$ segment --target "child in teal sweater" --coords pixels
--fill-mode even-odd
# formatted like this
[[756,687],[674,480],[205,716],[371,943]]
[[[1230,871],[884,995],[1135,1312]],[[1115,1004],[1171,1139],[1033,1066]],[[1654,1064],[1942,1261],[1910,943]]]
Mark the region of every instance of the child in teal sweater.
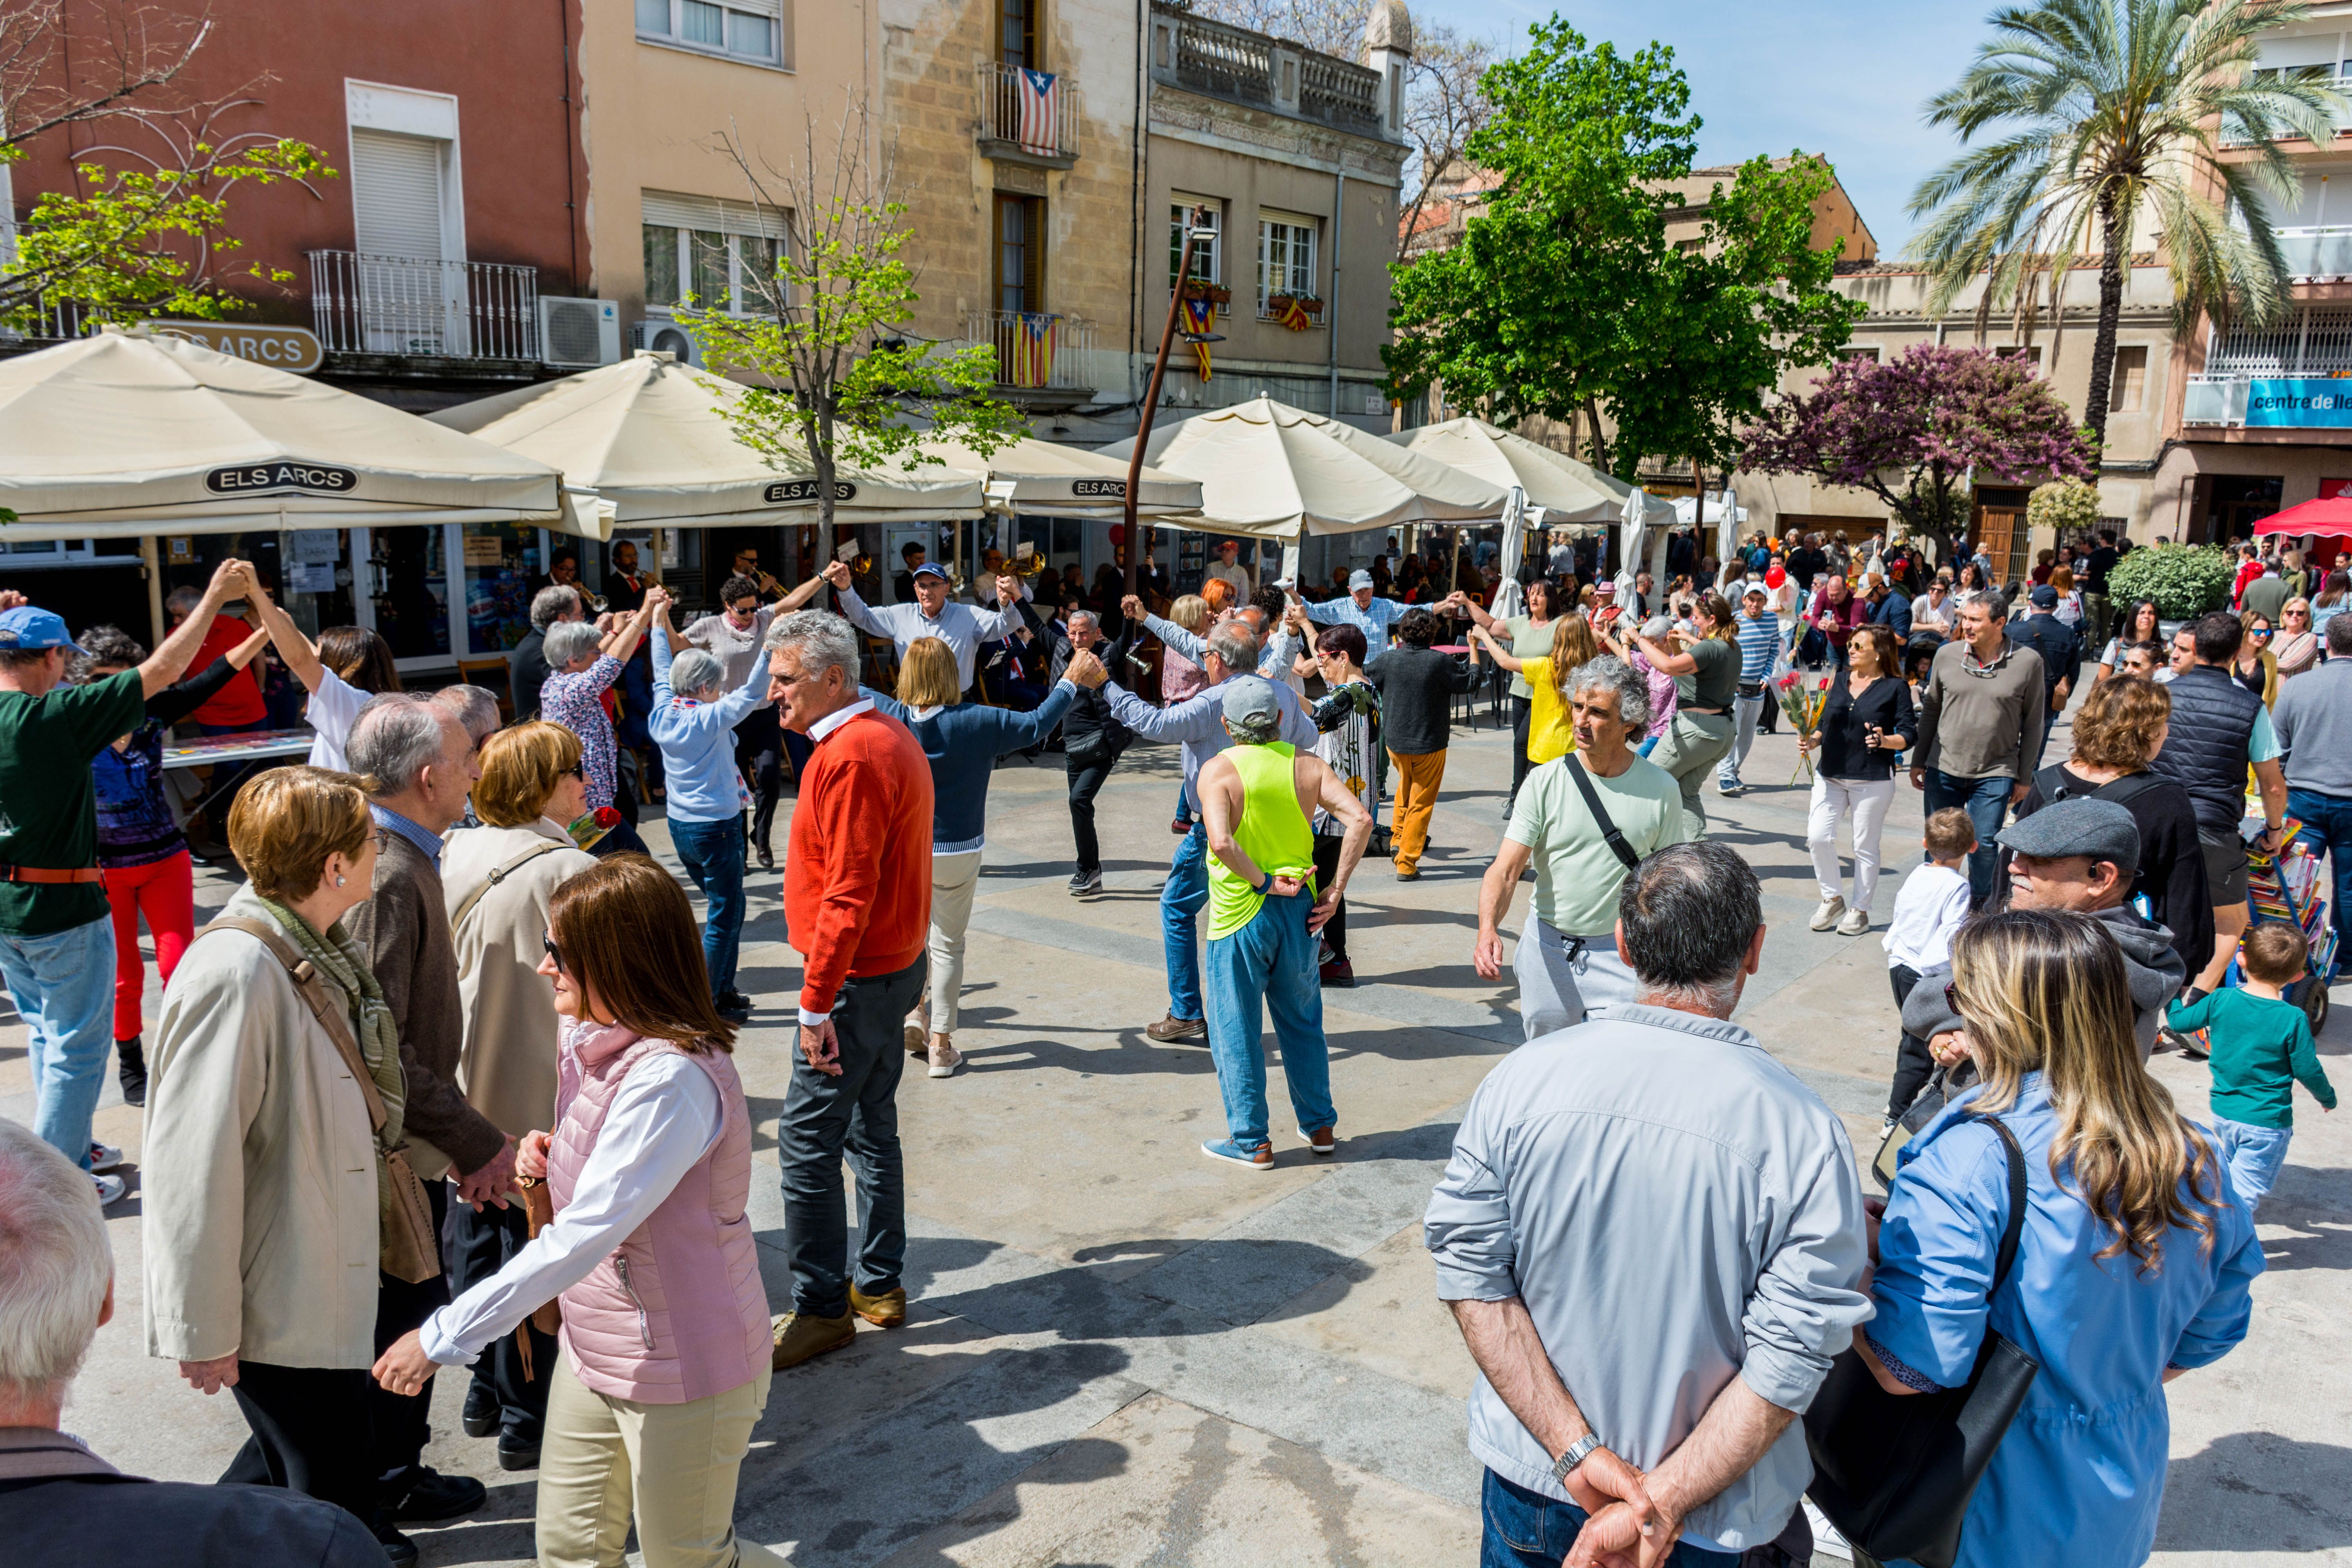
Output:
[[2221,989],[2193,1003],[2173,1002],[2168,1014],[2176,1030],[2209,1029],[2211,1051],[2211,1124],[2238,1198],[2251,1215],[2276,1180],[2291,1140],[2293,1084],[2299,1079],[2327,1111],[2336,1109],[2336,1095],[2320,1065],[2306,1016],[2300,1008],[2284,999],[2284,989],[2302,977],[2307,958],[2306,942],[2294,925],[2273,921],[2253,926],[2243,940],[2239,960],[2247,981],[2242,987]]

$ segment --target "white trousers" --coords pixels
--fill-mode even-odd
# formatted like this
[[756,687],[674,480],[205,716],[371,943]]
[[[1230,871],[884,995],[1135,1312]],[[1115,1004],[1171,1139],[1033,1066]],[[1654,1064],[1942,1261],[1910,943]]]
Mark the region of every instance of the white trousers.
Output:
[[1850,815],[1854,867],[1853,909],[1870,910],[1881,864],[1880,842],[1883,825],[1894,797],[1895,781],[1836,781],[1816,775],[1810,804],[1808,843],[1823,901],[1841,897],[1841,868],[1837,847],[1837,832],[1840,817]]
[[959,995],[963,973],[966,931],[984,851],[975,850],[932,857],[932,893],[929,930],[928,993],[931,1032],[952,1034],[957,1026]]

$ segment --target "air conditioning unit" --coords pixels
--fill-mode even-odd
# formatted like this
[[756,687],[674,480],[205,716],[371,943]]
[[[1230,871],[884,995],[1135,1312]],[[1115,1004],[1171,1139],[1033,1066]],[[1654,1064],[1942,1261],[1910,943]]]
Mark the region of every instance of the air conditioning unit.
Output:
[[632,349],[670,353],[681,363],[699,368],[703,363],[699,347],[690,333],[674,320],[648,319],[635,323],[630,331]]
[[616,363],[621,356],[616,303],[596,300],[543,296],[539,298],[541,360],[549,365],[590,366]]

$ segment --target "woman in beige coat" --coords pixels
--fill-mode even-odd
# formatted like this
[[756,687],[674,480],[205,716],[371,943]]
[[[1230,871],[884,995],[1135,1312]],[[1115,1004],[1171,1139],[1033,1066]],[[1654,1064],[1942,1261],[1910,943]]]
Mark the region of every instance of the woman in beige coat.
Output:
[[[482,745],[472,802],[481,826],[450,834],[442,859],[442,880],[457,952],[466,1033],[457,1081],[473,1108],[512,1137],[553,1124],[560,1032],[551,982],[539,973],[554,889],[597,861],[575,845],[565,826],[587,811],[582,742],[570,730],[541,721],[493,733]],[[555,1339],[525,1325],[476,1359],[461,1421],[471,1436],[497,1436],[498,1462],[509,1471],[537,1466]],[[514,1205],[454,1209],[450,1234],[453,1295],[498,1272],[529,1240],[524,1209]]]
[[[231,1389],[253,1435],[222,1480],[284,1486],[339,1504],[366,1522],[396,1562],[414,1561],[415,1548],[378,1515],[368,1388],[384,1236],[383,1195],[399,1192],[384,1156],[399,1147],[404,1086],[392,1015],[341,918],[369,897],[379,835],[357,783],[345,774],[299,765],[257,774],[228,813],[228,843],[249,879],[188,949],[163,996],[144,1129],[144,1325],[149,1353],[178,1362],[183,1375],[204,1394]],[[412,1256],[407,1265],[429,1279],[436,1266]]]

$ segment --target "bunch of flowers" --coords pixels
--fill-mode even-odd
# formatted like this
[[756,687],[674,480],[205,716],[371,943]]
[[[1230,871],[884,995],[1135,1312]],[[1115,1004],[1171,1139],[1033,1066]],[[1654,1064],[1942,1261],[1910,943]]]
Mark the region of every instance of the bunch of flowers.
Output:
[[[1770,682],[1773,694],[1800,740],[1817,732],[1828,699],[1834,674],[1811,672],[1790,667]],[[1810,752],[1801,751],[1800,767],[1790,783],[1809,782],[1812,776]]]

